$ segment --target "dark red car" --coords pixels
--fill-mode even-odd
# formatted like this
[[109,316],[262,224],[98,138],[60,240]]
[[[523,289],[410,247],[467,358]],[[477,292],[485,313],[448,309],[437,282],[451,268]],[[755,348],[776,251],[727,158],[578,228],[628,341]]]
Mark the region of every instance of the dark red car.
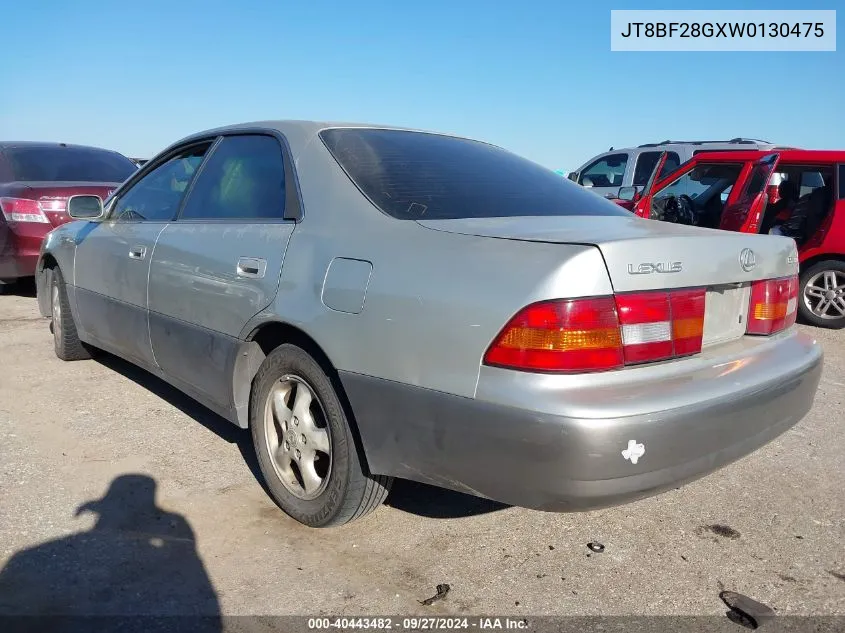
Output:
[[[753,233],[774,233],[796,239],[801,270],[798,311],[805,321],[823,327],[838,329],[845,327],[845,151],[786,150],[744,151],[699,154],[656,182],[650,181],[641,193],[627,187],[620,190],[618,202],[633,203],[633,212],[642,217],[725,230]],[[654,173],[659,173],[665,156],[659,161]]]
[[105,199],[116,187],[139,168],[128,158],[116,152],[99,148],[57,143],[23,142],[0,142],[0,285],[13,283],[18,279],[33,276],[43,238],[51,229],[71,220],[67,212],[67,201],[71,196],[79,194],[93,194]]

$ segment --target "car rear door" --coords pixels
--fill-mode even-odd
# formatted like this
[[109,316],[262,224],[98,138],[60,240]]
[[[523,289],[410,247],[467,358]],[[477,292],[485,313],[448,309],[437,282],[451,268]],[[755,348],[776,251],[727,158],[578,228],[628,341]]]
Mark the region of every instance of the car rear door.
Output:
[[735,196],[733,191],[722,213],[719,228],[723,230],[754,233],[758,232],[761,219],[767,203],[766,187],[778,163],[779,153],[772,153],[764,156],[745,167],[733,188],[740,193]]
[[94,343],[144,366],[154,366],[147,321],[147,283],[153,254],[157,238],[176,214],[185,192],[211,143],[207,142],[179,149],[159,160],[157,164],[109,201],[106,220],[91,223],[78,234],[75,250],[74,279],[67,282],[74,284],[80,327]]
[[298,215],[298,200],[292,174],[292,165],[284,153],[282,139],[271,134],[228,134],[218,139],[194,184],[176,222],[169,224],[159,237],[151,265],[149,291],[149,331],[156,362],[177,383],[223,408],[229,407],[232,396],[231,374],[239,343],[238,335],[252,317],[270,304],[277,292],[284,255]]

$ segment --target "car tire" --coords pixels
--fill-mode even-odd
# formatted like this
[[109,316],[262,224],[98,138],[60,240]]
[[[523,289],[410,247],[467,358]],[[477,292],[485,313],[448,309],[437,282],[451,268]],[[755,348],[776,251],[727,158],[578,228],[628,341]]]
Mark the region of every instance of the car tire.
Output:
[[360,454],[350,422],[336,387],[327,371],[305,350],[292,344],[283,344],[271,352],[263,362],[253,382],[249,419],[252,437],[260,468],[269,493],[282,510],[296,520],[310,527],[330,527],[344,524],[368,514],[384,501],[392,484],[392,477],[369,474]]
[[836,260],[826,260],[814,264],[803,271],[800,276],[798,307],[800,317],[807,323],[820,327],[832,329],[840,329],[845,327],[845,272],[845,262]]
[[57,267],[52,270],[50,295],[51,299],[51,330],[53,334],[55,355],[60,359],[66,361],[86,360],[91,358],[91,353],[84,343],[79,339],[71,311],[64,280],[61,272]]

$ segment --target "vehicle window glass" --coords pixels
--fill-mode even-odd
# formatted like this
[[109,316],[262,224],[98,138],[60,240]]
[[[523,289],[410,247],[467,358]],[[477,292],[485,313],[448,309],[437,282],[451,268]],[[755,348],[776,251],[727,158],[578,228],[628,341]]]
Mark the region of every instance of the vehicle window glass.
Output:
[[322,131],[320,135],[327,148],[352,181],[373,204],[384,213],[403,220],[428,220],[491,217],[552,216],[630,216],[630,212],[540,165],[500,148],[482,142],[423,132],[361,128],[336,128]]
[[615,187],[622,186],[624,174],[627,166],[628,156],[625,152],[602,157],[594,162],[582,171],[579,177],[579,184],[597,187]]
[[210,145],[209,143],[187,149],[154,169],[131,187],[127,192],[118,199],[111,213],[111,218],[120,221],[169,221],[173,219],[192,179]]
[[681,163],[679,155],[675,152],[667,152],[666,159],[660,173],[658,175],[658,180],[668,175],[678,168]]
[[752,200],[763,191],[771,171],[770,165],[758,164],[753,167],[746,186],[742,194],[740,201],[744,202]]
[[137,165],[128,158],[116,152],[94,148],[66,146],[34,146],[12,146],[5,149],[4,154],[11,168],[12,176],[15,181],[30,182],[40,181],[51,182],[96,182],[121,183],[137,171]]
[[180,215],[180,219],[282,219],[284,214],[285,189],[283,156],[279,142],[271,136],[253,135],[227,137],[214,149],[197,180]]
[[845,199],[845,165],[839,165],[838,170],[838,199]]
[[[638,156],[634,173],[633,182],[633,186],[642,186],[646,185],[661,156],[662,152],[642,152]],[[667,160],[668,163],[668,155]]]
[[825,186],[825,180],[821,172],[817,171],[805,171],[801,173],[800,188],[800,197],[807,196],[817,189]]
[[735,183],[742,168],[741,164],[701,164],[695,167],[655,194],[655,200],[674,196],[686,195],[693,199],[703,196],[707,197],[712,193],[717,191],[721,194]]

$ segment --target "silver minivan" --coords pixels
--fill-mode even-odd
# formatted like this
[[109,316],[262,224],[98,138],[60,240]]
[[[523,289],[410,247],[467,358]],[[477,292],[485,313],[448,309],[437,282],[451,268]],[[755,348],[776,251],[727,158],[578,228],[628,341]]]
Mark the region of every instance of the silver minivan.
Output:
[[636,187],[639,191],[645,186],[656,166],[662,151],[667,151],[666,160],[657,179],[670,173],[696,154],[707,151],[769,150],[780,147],[767,141],[745,138],[735,138],[725,141],[676,141],[668,140],[658,143],[649,143],[629,148],[616,149],[612,147],[607,151],[592,158],[575,171],[568,174],[568,178],[604,197],[611,198],[617,197],[621,187]]

